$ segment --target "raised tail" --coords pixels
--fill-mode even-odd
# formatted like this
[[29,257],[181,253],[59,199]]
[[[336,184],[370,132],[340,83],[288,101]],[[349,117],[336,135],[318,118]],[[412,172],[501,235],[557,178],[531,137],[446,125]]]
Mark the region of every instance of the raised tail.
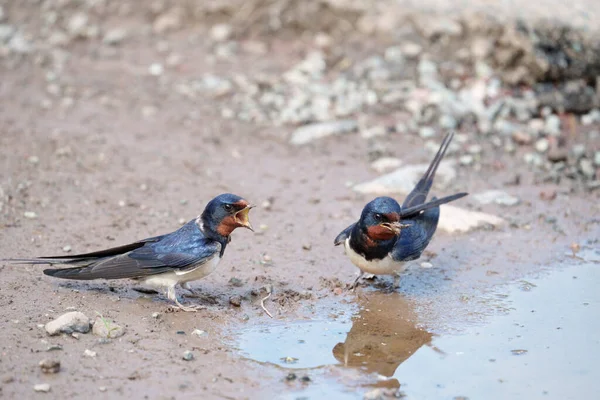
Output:
[[445,154],[454,135],[454,131],[450,131],[445,137],[439,149],[424,175],[423,175],[414,188],[405,200],[402,207],[410,208],[425,203],[428,193],[432,186],[435,175],[438,167]]
[[468,193],[463,192],[437,199],[434,198],[432,201],[426,203],[413,206],[402,210],[400,214],[401,220],[418,214],[421,212],[431,208],[438,207],[439,205],[451,202],[466,196],[468,195]]

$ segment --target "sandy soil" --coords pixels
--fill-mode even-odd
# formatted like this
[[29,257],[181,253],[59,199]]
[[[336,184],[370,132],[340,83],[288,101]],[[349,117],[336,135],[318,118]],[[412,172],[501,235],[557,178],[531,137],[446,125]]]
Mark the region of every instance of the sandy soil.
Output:
[[[369,197],[355,194],[346,184],[373,178],[364,139],[355,134],[321,141],[318,145],[292,149],[286,142],[287,128],[257,127],[219,118],[219,103],[200,97],[188,101],[173,93],[172,83],[179,78],[225,69],[277,69],[282,63],[277,53],[264,57],[245,56],[232,63],[205,64],[206,48],[185,46],[186,31],[171,38],[174,47],[185,52],[185,61],[177,70],[169,72],[169,82],[140,73],[158,57],[150,42],[127,41],[114,59],[96,59],[93,45],[78,44],[65,74],[78,97],[72,107],[40,107],[48,96],[42,68],[29,62],[0,70],[0,194],[3,206],[0,215],[0,258],[63,254],[66,245],[74,252],[86,252],[168,232],[200,213],[207,201],[221,192],[234,192],[260,205],[268,200],[273,206],[253,209],[250,217],[258,232],[236,231],[219,270],[195,285],[205,297],[187,299],[208,307],[197,313],[171,312],[164,296],[138,293],[130,282],[66,282],[43,276],[41,267],[0,265],[0,304],[3,323],[0,335],[0,398],[76,398],[266,398],[318,384],[325,379],[320,371],[309,383],[286,382],[287,372],[271,365],[259,364],[240,355],[235,346],[236,336],[243,328],[275,324],[258,306],[270,284],[274,295],[265,303],[278,322],[324,318],[333,314],[353,312],[361,302],[360,294],[340,293],[334,288],[352,281],[357,271],[332,242],[337,233],[355,219]],[[587,193],[569,193],[551,185],[535,186],[530,171],[522,170],[522,185],[510,188],[523,202],[511,209],[493,205],[481,208],[468,199],[461,206],[502,215],[520,224],[492,231],[482,230],[460,235],[437,234],[424,258],[435,264],[433,269],[411,268],[399,292],[412,302],[418,322],[437,333],[478,322],[499,309],[476,298],[498,285],[539,271],[563,257],[570,244],[598,236],[597,207]],[[103,344],[94,335],[48,337],[40,326],[73,308],[93,317],[99,313],[126,327],[125,336]],[[457,189],[473,192],[500,187],[514,175],[510,156],[498,153],[488,161],[480,172],[459,168],[459,177],[447,192]],[[391,153],[408,163],[427,162],[431,158],[420,137],[391,134],[383,140]],[[63,369],[56,375],[43,375],[37,363],[45,357],[60,360]],[[558,190],[558,197],[552,202],[540,200],[541,190]],[[33,393],[33,385],[44,382],[52,384],[48,394]],[[388,280],[382,279],[372,284],[385,295]],[[229,304],[230,296],[242,296],[241,308]],[[144,117],[142,109],[147,106],[156,107],[156,114]],[[184,350],[192,350],[194,361],[182,360]],[[301,42],[290,45],[299,59]],[[206,336],[191,336],[193,329],[205,330]],[[61,344],[62,350],[47,352],[49,345]],[[97,352],[96,358],[83,355],[86,348]],[[36,212],[36,219],[24,218],[24,212]],[[230,278],[241,279],[241,285],[231,285]],[[555,216],[556,223],[547,223],[545,216]],[[500,163],[507,167],[499,171],[493,167]]]

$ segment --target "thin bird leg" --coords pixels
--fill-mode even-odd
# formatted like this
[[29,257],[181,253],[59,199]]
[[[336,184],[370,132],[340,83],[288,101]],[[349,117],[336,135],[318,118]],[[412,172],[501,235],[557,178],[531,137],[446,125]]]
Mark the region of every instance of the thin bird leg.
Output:
[[401,274],[397,273],[395,274],[394,275],[394,280],[393,287],[394,289],[398,289],[400,286],[400,275]]
[[364,275],[364,271],[361,270],[358,277],[356,278],[352,284],[347,290],[354,291],[358,284],[358,282],[363,275]]
[[186,297],[199,298],[201,297],[201,293],[200,292],[193,289],[189,282],[186,282],[181,285],[183,289],[187,290],[191,294],[184,296]]
[[190,312],[196,312],[198,309],[202,309],[203,307],[199,305],[186,306],[180,303],[179,299],[178,299],[176,294],[175,287],[170,285],[167,289],[167,296],[169,300],[173,301],[176,305],[177,307],[183,311]]

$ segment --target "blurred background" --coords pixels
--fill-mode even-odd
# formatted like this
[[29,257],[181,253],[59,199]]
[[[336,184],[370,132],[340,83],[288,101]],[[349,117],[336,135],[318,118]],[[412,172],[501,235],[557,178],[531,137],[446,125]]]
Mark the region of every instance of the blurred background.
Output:
[[[258,233],[237,232],[218,271],[197,284],[208,308],[194,316],[168,312],[164,297],[136,292],[128,282],[58,282],[42,275],[40,267],[0,265],[0,301],[3,316],[0,393],[10,398],[37,395],[148,398],[203,396],[207,398],[387,398],[406,394],[410,398],[494,398],[486,388],[495,387],[496,398],[589,398],[598,343],[585,341],[595,330],[597,268],[571,272],[574,265],[598,263],[600,172],[600,2],[590,0],[556,1],[335,0],[307,1],[279,0],[148,1],[136,0],[0,0],[0,258],[80,253],[169,232],[198,215],[208,200],[222,192],[238,193],[258,205],[249,215]],[[382,193],[402,200],[428,164],[448,129],[458,132],[436,177],[435,196],[467,190],[471,196],[443,208],[440,227],[426,253],[409,268],[398,293],[390,294],[386,277],[367,281],[363,295],[343,291],[358,272],[332,243],[336,235],[358,217],[365,202]],[[101,342],[91,335],[48,337],[43,324],[74,308],[93,318],[100,313],[126,328],[123,338]],[[545,306],[574,317],[566,323],[558,312],[536,320],[529,312]],[[37,364],[47,358],[60,363],[62,372],[51,374]],[[524,329],[513,332],[515,324],[493,325],[494,318],[512,316]],[[273,291],[266,305],[277,321],[266,317],[259,301]],[[304,318],[322,322],[311,325],[285,325]],[[312,358],[301,343],[308,341],[319,357]],[[562,279],[569,280],[570,290],[560,294]],[[490,339],[469,348],[473,337]],[[474,371],[468,380],[460,370]]]

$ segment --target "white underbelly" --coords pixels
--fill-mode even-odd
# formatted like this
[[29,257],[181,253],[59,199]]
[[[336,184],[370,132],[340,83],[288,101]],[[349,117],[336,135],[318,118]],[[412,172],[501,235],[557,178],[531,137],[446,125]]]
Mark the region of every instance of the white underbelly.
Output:
[[220,261],[221,257],[217,255],[211,259],[194,269],[187,271],[176,272],[174,271],[152,276],[145,278],[144,283],[150,286],[157,287],[159,288],[173,286],[201,279],[213,272],[217,267]]
[[346,253],[353,263],[364,272],[376,275],[396,275],[405,270],[405,263],[403,262],[394,261],[389,255],[379,260],[374,259],[369,261],[352,249],[349,244],[349,237],[344,244]]

